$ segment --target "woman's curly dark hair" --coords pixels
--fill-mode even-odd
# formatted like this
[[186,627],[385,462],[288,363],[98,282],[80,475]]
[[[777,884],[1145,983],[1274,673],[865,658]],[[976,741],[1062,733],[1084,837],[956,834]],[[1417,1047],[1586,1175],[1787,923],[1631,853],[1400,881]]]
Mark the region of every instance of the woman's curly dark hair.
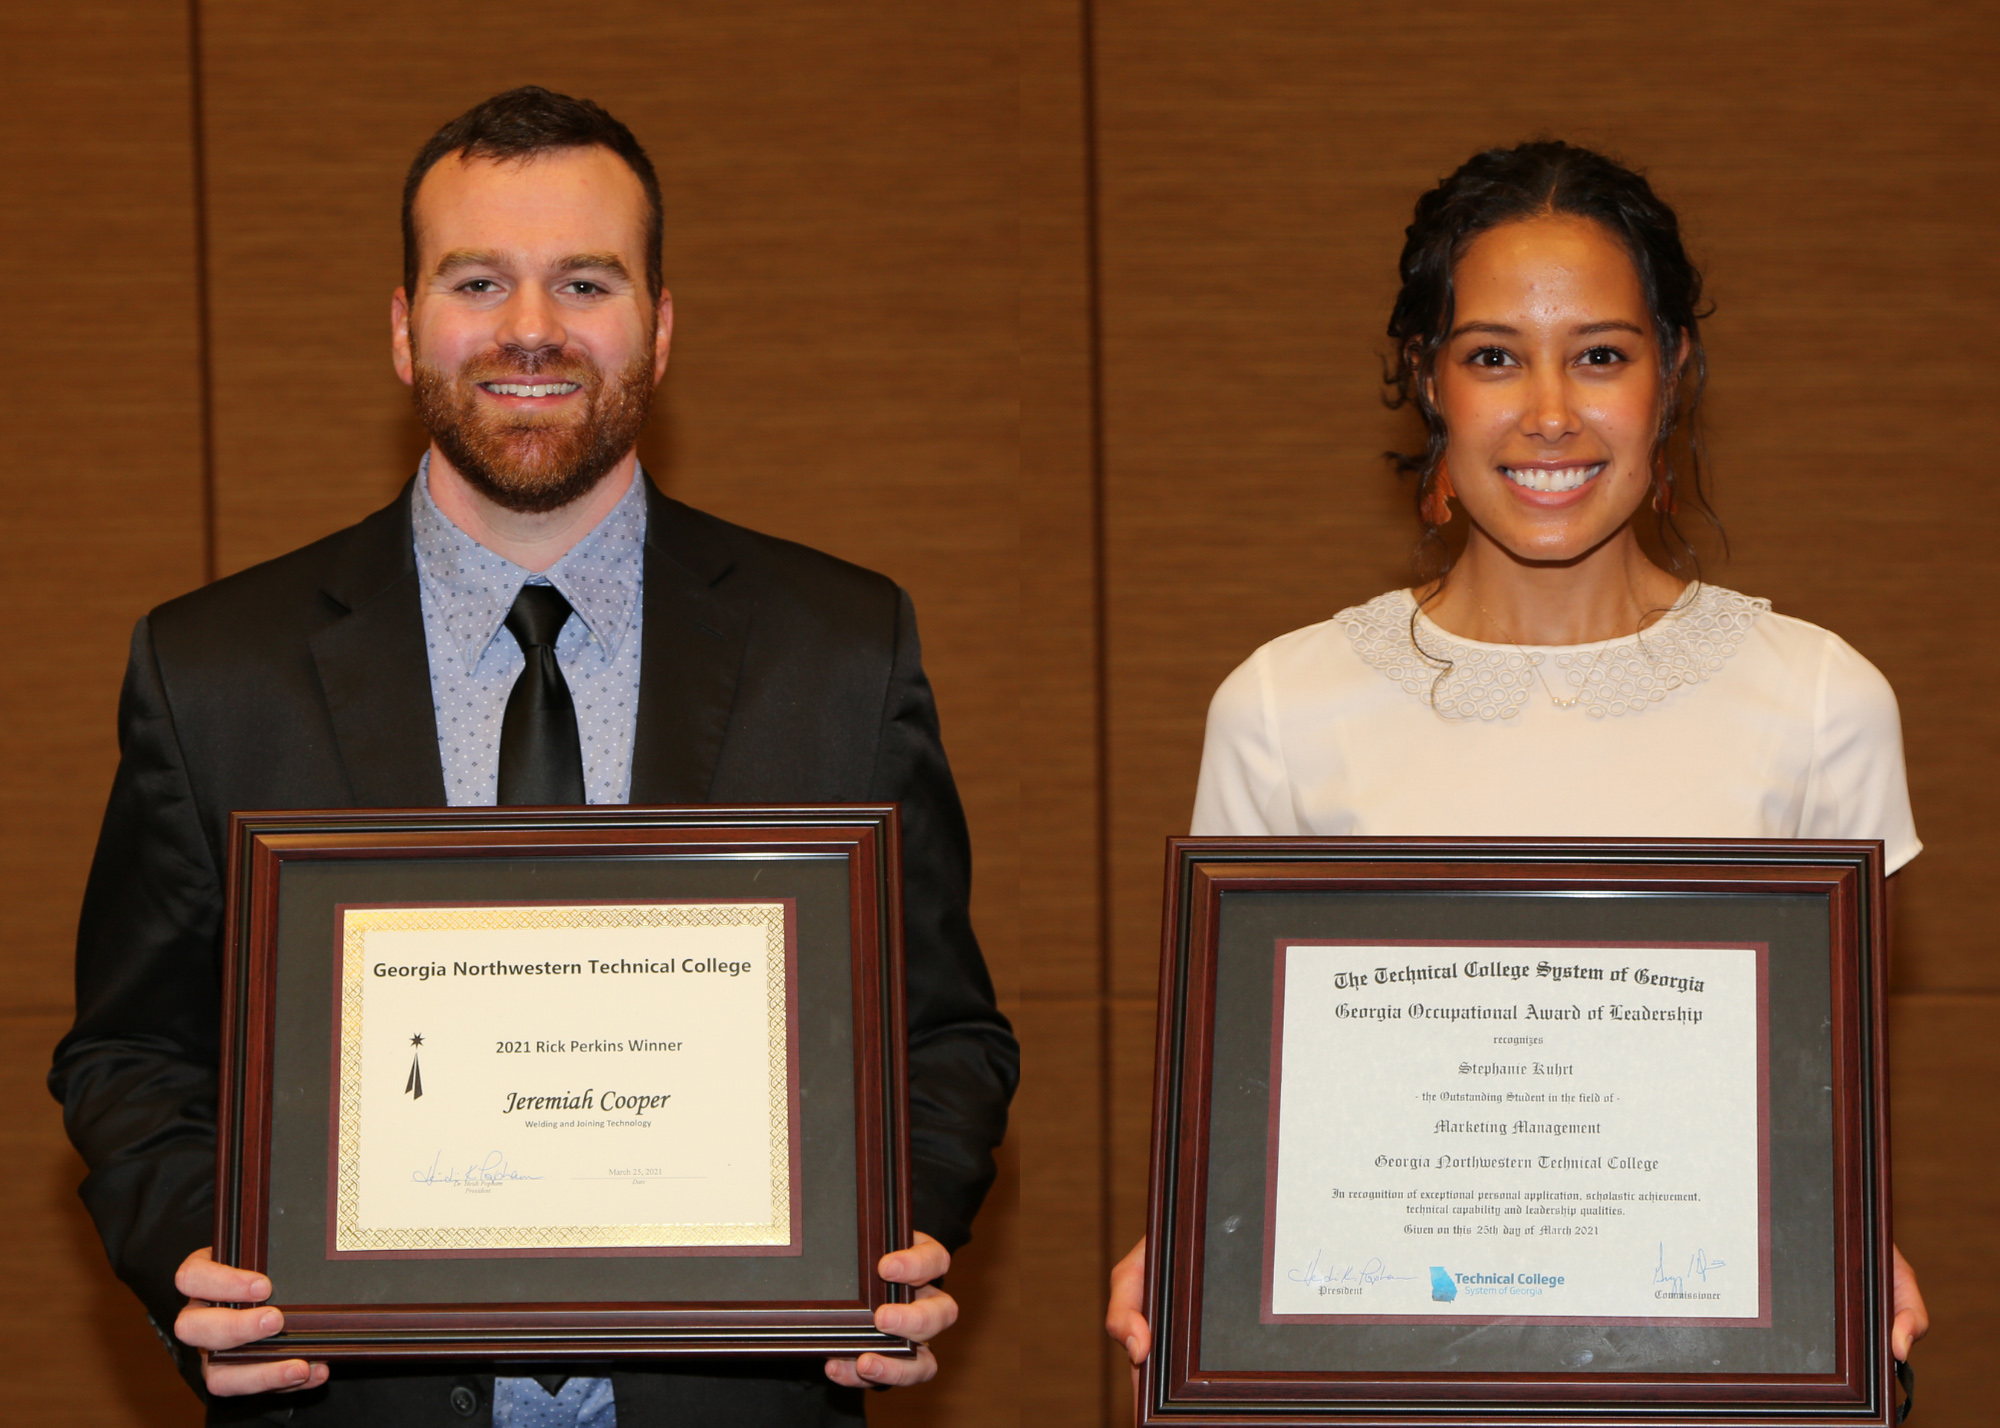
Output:
[[[1435,364],[1454,323],[1454,269],[1473,237],[1507,222],[1549,215],[1569,215],[1595,220],[1622,242],[1637,271],[1662,358],[1662,416],[1653,459],[1667,499],[1655,501],[1659,544],[1676,573],[1699,562],[1676,517],[1678,511],[1691,511],[1720,532],[1706,489],[1706,452],[1698,417],[1707,366],[1698,323],[1713,310],[1702,305],[1702,276],[1684,251],[1676,215],[1640,174],[1591,150],[1549,139],[1479,153],[1418,200],[1399,262],[1401,285],[1387,328],[1395,344],[1393,370],[1385,371],[1385,402],[1392,408],[1414,405],[1428,435],[1420,453],[1386,453],[1399,475],[1414,476],[1413,497],[1422,531],[1416,554],[1421,579],[1437,580],[1450,568],[1451,554],[1428,508],[1448,440],[1445,424],[1430,395]],[[1685,333],[1688,357],[1677,372],[1672,359]]]

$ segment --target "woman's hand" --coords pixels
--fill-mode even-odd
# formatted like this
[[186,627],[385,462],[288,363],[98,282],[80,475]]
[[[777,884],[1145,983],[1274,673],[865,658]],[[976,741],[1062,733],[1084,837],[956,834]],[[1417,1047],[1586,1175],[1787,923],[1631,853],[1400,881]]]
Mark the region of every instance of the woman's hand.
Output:
[[1146,1241],[1142,1238],[1113,1269],[1110,1276],[1110,1293],[1105,1322],[1106,1332],[1125,1349],[1135,1370],[1148,1356],[1151,1341],[1150,1328],[1143,1313],[1142,1301],[1145,1272]]
[[927,1342],[954,1324],[959,1314],[955,1300],[931,1282],[945,1275],[951,1261],[947,1250],[927,1233],[915,1232],[912,1248],[887,1254],[878,1263],[878,1273],[888,1282],[919,1286],[911,1302],[883,1304],[874,1312],[877,1329],[917,1342],[918,1352],[914,1359],[900,1359],[866,1352],[855,1358],[828,1359],[824,1368],[829,1379],[848,1387],[885,1388],[923,1383],[934,1377],[939,1366]]
[[1893,1248],[1893,1318],[1891,1340],[1894,1357],[1900,1361],[1906,1361],[1914,1343],[1925,1336],[1929,1327],[1929,1317],[1913,1270],[1898,1248]]

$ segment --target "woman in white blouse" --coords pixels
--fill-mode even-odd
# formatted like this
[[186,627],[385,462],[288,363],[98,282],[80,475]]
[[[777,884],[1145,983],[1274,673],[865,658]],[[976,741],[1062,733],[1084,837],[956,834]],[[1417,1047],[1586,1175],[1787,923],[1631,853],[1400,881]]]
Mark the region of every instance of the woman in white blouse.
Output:
[[[1197,835],[1518,835],[1881,838],[1892,874],[1916,855],[1895,697],[1880,672],[1831,632],[1772,611],[1769,602],[1699,581],[1677,518],[1687,509],[1707,518],[1696,412],[1706,370],[1700,338],[1701,278],[1681,247],[1676,217],[1640,176],[1588,150],[1545,141],[1478,155],[1419,200],[1400,263],[1403,285],[1388,327],[1399,357],[1391,404],[1415,406],[1428,435],[1424,450],[1394,460],[1412,480],[1420,528],[1420,581],[1265,644],[1223,682],[1211,704],[1192,827]],[[1144,1243],[1114,1270],[1107,1328],[1138,1363],[1151,1344],[1140,1306]],[[1897,1253],[1893,1345],[1900,1359],[1928,1326],[1915,1279]],[[1465,535],[1454,559],[1442,529],[1457,518]],[[1648,520],[1655,555],[1639,537]]]

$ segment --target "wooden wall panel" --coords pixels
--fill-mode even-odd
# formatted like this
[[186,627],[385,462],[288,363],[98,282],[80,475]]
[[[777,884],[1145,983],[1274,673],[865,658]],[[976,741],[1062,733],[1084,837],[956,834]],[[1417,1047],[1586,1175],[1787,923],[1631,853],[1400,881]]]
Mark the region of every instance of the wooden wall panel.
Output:
[[[9,154],[7,203],[0,205],[0,250],[18,276],[11,302],[38,375],[9,433],[5,485],[11,552],[0,583],[18,626],[19,671],[0,695],[0,712],[11,744],[31,754],[6,760],[0,776],[0,901],[8,995],[41,1010],[69,1005],[76,904],[110,780],[117,692],[133,622],[150,606],[199,582],[202,571],[201,438],[185,17],[136,5],[103,3],[50,11],[7,10],[0,35],[9,102],[0,114],[0,139]],[[50,53],[68,57],[59,68],[41,62]]]
[[[627,122],[654,156],[667,200],[665,279],[677,297],[674,361],[643,454],[673,494],[727,517],[885,571],[911,590],[976,846],[975,918],[1006,1003],[1016,995],[1018,650],[1017,41],[1013,9],[991,0],[958,6],[692,3],[668,7],[618,0],[551,22],[547,7],[510,0],[478,9],[208,0],[204,7],[214,300],[218,546],[223,571],[274,555],[354,519],[389,498],[413,468],[424,441],[387,363],[387,300],[400,275],[397,207],[404,168],[433,129],[487,95],[527,81],[598,99]],[[945,1345],[946,1383],[899,1399],[892,1416],[974,1423],[1011,1411],[1012,1181],[997,1189],[960,1282],[991,1292]]]
[[1019,1421],[1056,1428],[1103,1423],[1104,1405],[1101,1381],[1107,1341],[1101,1331],[1107,1266],[1101,1239],[1104,1149],[1100,1118],[1103,1025],[1096,998],[1027,996],[1022,1001],[1018,1022],[1027,1070],[1017,1104],[1022,1155],[1023,1255],[1019,1291],[1035,1311],[1021,1320],[1016,1351],[1024,1371],[1019,1396]]
[[0,770],[0,1157],[0,1235],[19,1287],[0,1311],[0,1337],[9,1345],[8,1417],[41,1425],[188,1424],[198,1415],[136,1302],[113,1278],[75,1191],[83,1173],[43,1084],[54,1044],[70,1023],[75,912],[115,758],[115,704],[132,622],[151,605],[199,582],[203,563],[201,443],[187,17],[179,7],[87,0],[60,8],[12,6],[0,13],[0,151],[7,155],[6,201],[0,205],[0,260],[11,275],[9,310],[22,351],[3,477],[11,549],[0,588],[13,622],[13,667],[0,698],[9,756]]
[[2000,1179],[1994,1175],[1994,1147],[2000,1146],[2000,1112],[1989,1091],[2000,1079],[2000,998],[1990,994],[1923,994],[1892,998],[1894,1185],[1898,1239],[1921,1279],[1934,1328],[1912,1358],[1918,1372],[1918,1407],[1911,1420],[1933,1428],[1978,1428],[1993,1421],[1991,1366],[2000,1317],[1990,1288],[2000,1259]]
[[1078,0],[1035,0],[1022,65],[1022,225],[1020,498],[1024,539],[1019,574],[1022,591],[1023,816],[1037,856],[1034,874],[1023,890],[1022,985],[1038,996],[1094,996],[1098,990],[1099,857],[1096,530],[1091,253],[1082,19]]
[[[1917,817],[1928,849],[1911,874],[1898,985],[1909,991],[1992,990],[1998,981],[1982,898],[2000,835],[1985,809],[1999,718],[1996,607],[1979,597],[1996,562],[1982,458],[1996,381],[1975,345],[2000,316],[1995,73],[2000,6],[1842,3],[1500,10],[1456,0],[1418,10],[1267,0],[1225,7],[1179,0],[1101,0],[1096,9],[1102,291],[1113,985],[1121,999],[1149,1000],[1155,976],[1161,838],[1187,825],[1207,699],[1222,676],[1262,641],[1406,581],[1411,517],[1379,454],[1411,434],[1376,398],[1395,260],[1414,196],[1476,149],[1549,132],[1609,148],[1644,166],[1682,211],[1719,308],[1710,326],[1718,490],[1735,558],[1711,557],[1708,574],[1840,632],[1885,670],[1902,696]],[[1144,1141],[1117,1143],[1115,1232],[1136,1234]],[[1940,1341],[1927,1355],[1946,1379],[1963,1371],[1971,1340]],[[1932,1145],[1939,1127],[1922,1099],[1907,1101],[1909,1144]],[[1912,1238],[1938,1235],[1928,1200],[1905,1205]],[[1137,1046],[1113,1077],[1123,1096],[1140,1083]],[[1990,1175],[1995,1146],[1973,1150]]]
[[56,1012],[0,1014],[0,1083],[16,1101],[0,1122],[0,1160],[11,1172],[0,1181],[0,1222],[6,1225],[5,1245],[27,1292],[16,1294],[0,1319],[11,1355],[8,1420],[41,1428],[193,1428],[202,1421],[201,1405],[179,1377],[137,1300],[112,1274],[95,1230],[75,1195],[85,1169],[63,1137],[58,1113],[41,1087],[50,1049],[71,1024],[66,1008]]
[[1090,173],[1085,17],[1079,0],[1035,0],[1022,8],[1021,526],[1021,737],[1018,751],[1026,864],[1021,883],[1021,973],[1025,1077],[1021,1104],[1025,1265],[1033,1265],[1035,1314],[1022,1325],[1020,1356],[1035,1369],[1022,1380],[1021,1415],[1054,1428],[1102,1422],[1103,1301],[1108,1259],[1104,1206],[1105,1031],[1100,772]]

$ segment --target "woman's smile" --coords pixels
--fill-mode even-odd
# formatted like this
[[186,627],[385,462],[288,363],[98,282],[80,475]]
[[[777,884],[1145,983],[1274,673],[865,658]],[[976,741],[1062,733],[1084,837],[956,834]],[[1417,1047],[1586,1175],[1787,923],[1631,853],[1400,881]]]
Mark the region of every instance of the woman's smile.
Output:
[[1505,478],[1525,491],[1538,494],[1569,494],[1580,490],[1604,471],[1608,463],[1599,461],[1594,463],[1576,463],[1559,466],[1542,464],[1502,465],[1498,469]]
[[1565,466],[1553,466],[1535,462],[1518,466],[1502,466],[1498,469],[1514,489],[1514,497],[1542,510],[1555,510],[1564,506],[1572,506],[1589,495],[1593,484],[1611,462],[1571,462]]

